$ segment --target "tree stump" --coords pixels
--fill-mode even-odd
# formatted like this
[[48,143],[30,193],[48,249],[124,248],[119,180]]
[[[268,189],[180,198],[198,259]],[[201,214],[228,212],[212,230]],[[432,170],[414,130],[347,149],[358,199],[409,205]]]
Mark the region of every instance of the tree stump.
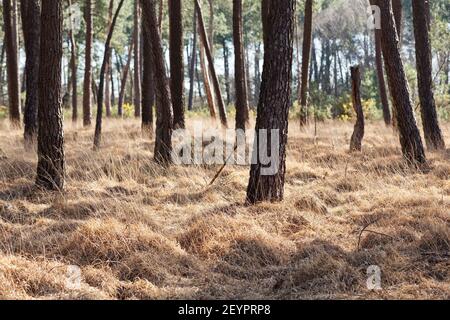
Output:
[[350,152],[361,151],[362,149],[362,141],[364,136],[365,126],[364,116],[361,99],[360,89],[361,81],[360,74],[360,70],[359,66],[351,67],[352,91],[353,106],[357,116],[357,120],[355,125],[353,134],[351,139],[350,148]]

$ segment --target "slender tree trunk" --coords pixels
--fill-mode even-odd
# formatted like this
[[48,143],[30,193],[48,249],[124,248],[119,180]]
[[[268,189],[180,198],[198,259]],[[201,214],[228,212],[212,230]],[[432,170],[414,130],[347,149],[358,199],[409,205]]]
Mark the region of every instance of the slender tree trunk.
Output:
[[25,149],[30,150],[35,144],[37,137],[38,126],[37,119],[39,94],[38,89],[39,85],[38,81],[39,75],[39,59],[40,37],[40,4],[38,0],[21,1],[21,11],[26,57],[25,73],[26,75],[26,98],[24,116],[24,133]]
[[445,144],[439,124],[433,90],[432,61],[431,45],[429,35],[429,27],[428,20],[429,15],[425,0],[414,0],[412,2],[416,58],[418,82],[418,87],[421,109],[422,120],[425,139],[427,146],[429,150],[440,150],[445,149]]
[[[214,97],[212,91],[211,87],[209,74],[206,61],[204,45],[202,40],[200,37],[200,62],[202,71],[203,81],[205,89],[205,92],[210,113],[210,117],[215,120],[217,118],[216,111],[216,105]],[[199,92],[201,95],[201,89],[199,86]]]
[[300,105],[301,103],[300,123],[302,126],[307,124],[308,106],[309,71],[311,51],[312,37],[312,24],[313,4],[313,0],[306,0],[305,7],[304,37],[303,43],[302,54],[302,64],[301,87],[301,98]]
[[197,12],[199,25],[200,34],[205,51],[208,61],[214,89],[218,106],[219,113],[222,125],[227,128],[228,123],[225,105],[221,92],[219,80],[215,69],[214,64],[213,58],[204,23],[202,11],[200,5],[199,0],[195,0],[195,4]]
[[380,7],[381,11],[382,39],[382,48],[390,91],[393,98],[394,110],[396,110],[400,140],[404,156],[411,164],[422,164],[426,162],[426,158],[422,142],[415,118],[411,100],[409,86],[398,46],[399,40],[398,36],[395,31],[395,21],[390,0],[376,0],[376,4]]
[[361,99],[360,87],[361,83],[360,70],[359,66],[354,66],[356,67],[351,67],[352,89],[352,94],[353,106],[357,116],[357,120],[355,125],[353,134],[351,138],[350,149],[351,152],[358,151],[362,151],[362,141],[364,137],[365,126],[365,122],[362,104]]
[[[69,23],[70,23],[69,38],[71,50],[70,66],[71,72],[72,97],[72,122],[75,123],[78,121],[78,89],[77,66],[77,49],[75,40],[73,32],[73,25],[72,12],[70,12]],[[72,5],[71,0],[68,0],[69,9]]]
[[211,53],[214,62],[215,51],[214,42],[214,4],[213,0],[208,0],[209,8],[209,17],[208,36],[208,40]]
[[85,10],[84,14],[86,23],[85,52],[85,69],[84,78],[83,101],[83,126],[87,127],[91,125],[92,118],[91,111],[91,97],[92,75],[92,47],[93,39],[92,22],[92,0],[85,0]]
[[260,61],[261,57],[261,44],[262,43],[258,42],[255,46],[255,62],[254,88],[254,99],[253,99],[257,104],[259,98],[261,83]]
[[182,0],[169,0],[170,39],[170,58],[171,92],[174,116],[174,128],[185,128],[184,98],[184,75],[183,52],[183,36],[182,13]]
[[151,41],[152,54],[154,65],[154,73],[156,82],[157,112],[156,128],[155,155],[155,161],[162,165],[169,165],[172,161],[172,143],[173,121],[173,114],[170,88],[168,83],[165,64],[163,54],[162,42],[158,28],[155,5],[154,1],[141,0],[141,4],[143,12],[143,17],[145,22],[146,34],[150,43]]
[[224,65],[224,71],[225,85],[227,101],[227,105],[230,105],[231,101],[230,84],[230,78],[229,57],[229,51],[225,37],[222,40],[223,53]]
[[190,85],[188,103],[188,110],[192,111],[193,109],[194,92],[195,80],[195,71],[197,60],[197,17],[196,10],[194,10],[193,19],[193,33],[192,52],[190,64],[189,76],[190,80]]
[[[381,42],[381,30],[376,28],[374,33],[375,41],[375,51],[376,65],[378,84],[379,88],[379,92],[383,113],[384,122],[387,126],[391,125],[391,116],[388,97],[387,93],[385,80],[384,75],[383,62]],[[371,0],[371,4],[374,5],[376,1]]]
[[151,43],[148,36],[146,31],[144,19],[142,19],[143,45],[143,67],[142,92],[142,130],[145,135],[152,136],[153,132],[153,107],[155,104],[155,84],[154,77],[152,52]]
[[[252,204],[262,201],[281,201],[284,196],[284,190],[286,166],[286,150],[288,127],[288,118],[290,105],[293,53],[293,45],[295,13],[295,0],[283,0],[273,1],[263,0],[263,7],[269,8],[265,28],[265,51],[264,66],[256,126],[256,133],[267,129],[270,133],[268,138],[267,145],[260,145],[262,141],[256,138],[255,143],[256,152],[271,156],[275,159],[276,172],[265,173],[263,168],[267,167],[261,163],[262,159],[258,158],[257,163],[251,166],[249,185],[247,191],[247,203]],[[272,137],[275,134],[279,135],[279,140],[272,146]],[[274,155],[272,149],[279,149],[278,157]]]
[[13,8],[11,4],[11,0],[3,0],[3,7],[4,27],[6,51],[7,76],[8,80],[9,113],[9,116],[12,126],[18,128],[20,127],[20,93],[18,57],[15,37],[16,37],[13,24]]
[[246,82],[245,65],[245,56],[243,42],[243,28],[242,5],[242,0],[233,0],[233,36],[235,52],[235,77],[236,99],[236,129],[240,129],[245,130],[249,120],[249,114]]
[[134,45],[134,39],[133,37],[129,46],[128,59],[126,64],[122,71],[122,75],[121,84],[118,101],[118,115],[119,117],[123,117],[123,107],[126,89],[129,71],[130,69],[132,56]]
[[64,187],[64,173],[65,167],[63,121],[61,93],[61,68],[63,51],[62,44],[63,22],[63,14],[62,1],[46,0],[42,0],[41,34],[39,78],[39,96],[38,121],[39,125],[38,142],[38,160],[36,184],[41,187],[51,190],[62,190]]
[[94,150],[100,149],[102,134],[102,126],[103,106],[105,75],[107,71],[108,59],[111,54],[111,42],[114,30],[118,16],[125,0],[120,0],[119,4],[111,24],[109,30],[107,38],[105,45],[103,61],[101,66],[100,75],[99,87],[97,91],[98,93],[96,124],[95,130],[94,141]]
[[141,25],[140,20],[140,11],[139,0],[134,0],[135,4],[134,13],[134,83],[132,87],[134,88],[134,114],[137,119],[141,117],[141,69],[140,67],[141,65],[140,61],[141,57],[140,50],[141,50],[140,45],[141,41],[140,40],[140,29]]
[[[111,82],[112,78],[111,73],[112,68],[111,65],[111,49],[107,57],[107,62],[105,74],[105,91],[104,95],[106,114],[107,117],[111,117],[112,113],[111,112],[111,86],[112,86]],[[109,4],[108,13],[108,30],[112,29],[111,28],[113,16],[114,4],[114,0],[110,0]]]

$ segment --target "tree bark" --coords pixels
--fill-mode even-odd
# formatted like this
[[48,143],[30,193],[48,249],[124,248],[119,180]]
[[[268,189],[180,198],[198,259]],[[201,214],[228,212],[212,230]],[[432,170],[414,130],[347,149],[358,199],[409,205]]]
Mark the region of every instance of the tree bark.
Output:
[[236,129],[240,129],[245,130],[249,120],[249,113],[245,67],[245,56],[243,42],[243,28],[242,5],[242,0],[233,0],[233,36],[235,55],[235,78],[236,100]]
[[85,9],[84,16],[86,24],[85,49],[85,67],[83,91],[83,126],[87,127],[91,125],[92,118],[91,111],[91,96],[92,74],[92,46],[93,42],[92,19],[92,0],[85,0]]
[[170,87],[169,87],[164,59],[163,53],[162,42],[158,27],[155,4],[154,0],[141,0],[141,4],[145,23],[147,41],[151,42],[152,56],[154,64],[154,73],[156,84],[157,113],[156,126],[156,136],[154,157],[156,162],[162,165],[167,165],[171,163],[173,122],[173,114]]
[[222,43],[223,52],[224,66],[224,71],[225,85],[227,101],[227,105],[230,105],[231,101],[230,82],[230,78],[229,57],[229,50],[227,44],[226,38],[224,37],[223,36]]
[[38,97],[39,61],[40,35],[40,4],[38,0],[29,0],[27,1],[21,1],[21,11],[23,31],[26,56],[25,72],[26,76],[26,98],[24,114],[24,142],[26,150],[31,150],[36,141],[37,137],[38,125],[37,121],[38,105],[39,95]]
[[312,24],[313,4],[313,0],[306,0],[305,7],[304,37],[303,43],[302,54],[302,63],[301,86],[301,90],[300,94],[301,98],[300,104],[301,104],[300,122],[301,126],[307,125],[308,105],[308,87],[310,59],[311,54],[312,34]]
[[[112,113],[111,108],[112,98],[111,92],[112,82],[112,77],[111,72],[112,68],[111,63],[111,50],[110,50],[107,58],[107,62],[105,74],[105,91],[104,95],[106,114],[107,117],[111,117]],[[109,29],[110,31],[113,17],[114,4],[114,0],[110,0],[108,11],[108,31]]]
[[205,51],[209,66],[209,70],[211,74],[214,89],[218,106],[221,122],[224,127],[228,127],[228,123],[225,105],[221,92],[219,80],[214,66],[214,62],[207,35],[204,23],[202,11],[200,5],[199,0],[195,0],[195,5],[197,12],[200,34]]
[[174,128],[185,128],[184,98],[184,75],[183,52],[183,36],[182,13],[182,0],[169,0],[170,39],[170,60],[171,92],[174,116]]
[[429,35],[429,29],[427,7],[424,0],[414,0],[412,2],[415,43],[416,60],[418,81],[418,87],[420,102],[423,127],[426,144],[429,150],[441,150],[445,149],[445,144],[439,124],[433,90],[432,61],[431,45]]
[[141,28],[140,19],[140,15],[139,10],[140,12],[139,0],[134,0],[135,4],[134,13],[134,70],[134,82],[133,86],[134,90],[134,114],[136,118],[141,117],[141,71],[140,67],[141,65],[140,61],[141,57],[140,50],[141,50],[140,45],[141,41],[140,40],[140,26]]
[[[216,111],[216,105],[214,97],[212,91],[210,81],[210,79],[205,56],[205,52],[203,40],[200,37],[200,61],[203,79],[207,101],[211,119],[215,119],[217,118]],[[199,89],[199,93],[201,93],[200,88]]]
[[18,59],[18,56],[16,44],[16,37],[13,24],[13,9],[11,4],[11,0],[3,0],[3,7],[4,27],[6,51],[7,74],[8,84],[9,110],[9,116],[12,126],[16,128],[20,128],[20,87]]
[[256,126],[257,135],[262,129],[270,132],[267,146],[259,146],[258,138],[255,139],[255,152],[259,152],[262,147],[267,155],[271,154],[271,134],[275,134],[272,130],[279,130],[279,156],[277,160],[277,173],[270,175],[262,175],[263,165],[259,156],[257,163],[251,166],[249,185],[247,191],[247,203],[252,204],[262,201],[281,201],[284,196],[284,190],[286,166],[286,149],[288,133],[288,119],[290,104],[292,71],[295,4],[296,0],[280,0],[276,1],[269,1],[268,6],[262,6],[268,9],[266,19],[265,35],[264,36],[266,48],[264,58],[264,66]]
[[62,190],[64,187],[64,173],[65,167],[63,121],[61,93],[61,67],[63,51],[62,44],[63,22],[63,10],[61,1],[48,0],[42,0],[41,33],[40,56],[39,79],[39,97],[38,120],[39,125],[38,142],[38,160],[36,184],[39,186],[49,190]]
[[150,137],[153,133],[153,107],[155,104],[155,86],[153,66],[152,52],[151,43],[148,36],[144,25],[144,21],[142,21],[143,25],[142,30],[144,38],[143,49],[143,65],[144,73],[143,71],[142,90],[142,129],[144,134],[148,134]]
[[193,110],[194,91],[195,81],[195,71],[197,60],[197,17],[196,10],[194,10],[193,19],[193,33],[192,52],[190,64],[189,77],[190,81],[190,85],[188,101],[188,110],[191,111]]
[[131,64],[132,55],[134,46],[134,39],[132,36],[131,44],[130,42],[128,55],[127,62],[122,71],[122,75],[121,84],[118,101],[118,115],[119,117],[123,117],[123,107],[125,95],[128,76]]
[[412,105],[409,86],[406,76],[403,63],[399,49],[399,38],[395,31],[395,21],[390,0],[376,0],[376,4],[380,7],[381,12],[382,38],[382,48],[390,91],[393,98],[394,109],[396,112],[402,150],[404,156],[412,165],[422,164],[426,163],[426,158],[421,137],[416,122]]
[[351,138],[350,149],[351,152],[362,151],[362,141],[364,137],[365,126],[365,122],[361,98],[360,88],[361,84],[360,70],[359,66],[351,67],[352,90],[352,94],[353,106],[357,116],[357,120],[355,125],[353,134]]

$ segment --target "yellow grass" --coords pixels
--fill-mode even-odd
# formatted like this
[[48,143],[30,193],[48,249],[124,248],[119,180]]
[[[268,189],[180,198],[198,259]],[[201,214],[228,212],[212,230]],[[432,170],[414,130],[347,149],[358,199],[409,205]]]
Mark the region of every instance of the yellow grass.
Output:
[[[429,174],[411,171],[401,158],[397,137],[380,123],[368,124],[363,154],[347,153],[352,124],[339,123],[319,124],[319,138],[313,139],[313,127],[300,132],[296,125],[291,125],[285,202],[277,204],[262,204],[249,208],[243,204],[248,177],[248,167],[228,167],[213,187],[207,186],[218,167],[173,167],[166,171],[152,163],[153,142],[141,137],[138,122],[133,120],[115,121],[106,124],[103,149],[99,152],[91,151],[92,130],[76,129],[66,124],[67,187],[63,194],[47,193],[33,188],[36,157],[23,151],[21,132],[8,130],[7,121],[0,124],[0,298],[38,299],[45,298],[107,299],[228,298],[312,299],[321,298],[357,299],[380,298],[430,298],[450,299],[450,255],[450,152],[428,154],[431,168]],[[382,270],[382,291],[368,291],[366,267],[377,264]],[[66,285],[69,265],[79,266],[82,271],[81,288],[72,289]],[[360,231],[371,222],[376,222],[367,228],[380,234],[363,232],[359,251],[357,247]],[[444,124],[446,143],[450,146],[450,125]]]

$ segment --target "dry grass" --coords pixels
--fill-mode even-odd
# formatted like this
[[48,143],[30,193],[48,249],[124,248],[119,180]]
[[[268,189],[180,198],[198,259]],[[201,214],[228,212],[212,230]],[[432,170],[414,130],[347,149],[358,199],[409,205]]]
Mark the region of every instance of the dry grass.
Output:
[[[173,167],[165,171],[152,162],[153,143],[141,137],[138,122],[131,121],[112,121],[105,129],[104,146],[100,153],[91,150],[91,131],[67,127],[67,188],[63,194],[52,194],[33,189],[36,156],[23,152],[20,131],[9,131],[5,122],[0,125],[0,298],[103,299],[203,299],[232,298],[236,299],[397,298],[449,299],[450,271],[450,156],[449,152],[429,154],[431,172],[421,173],[410,170],[402,160],[395,135],[379,123],[368,124],[363,154],[349,154],[347,150],[352,128],[350,124],[334,123],[322,124],[319,128],[319,139],[312,139],[311,128],[301,132],[291,127],[285,202],[278,204],[264,203],[251,208],[243,205],[248,175],[247,167],[228,167],[213,187],[205,187],[216,171],[216,167]],[[383,291],[373,292],[366,289],[366,270],[369,265],[378,265],[382,268]],[[72,290],[66,286],[68,265],[81,266],[83,280],[80,289]],[[376,222],[368,228],[381,234],[363,233],[360,251],[357,246],[360,231],[370,222]],[[446,142],[450,146],[450,126],[445,126]]]

